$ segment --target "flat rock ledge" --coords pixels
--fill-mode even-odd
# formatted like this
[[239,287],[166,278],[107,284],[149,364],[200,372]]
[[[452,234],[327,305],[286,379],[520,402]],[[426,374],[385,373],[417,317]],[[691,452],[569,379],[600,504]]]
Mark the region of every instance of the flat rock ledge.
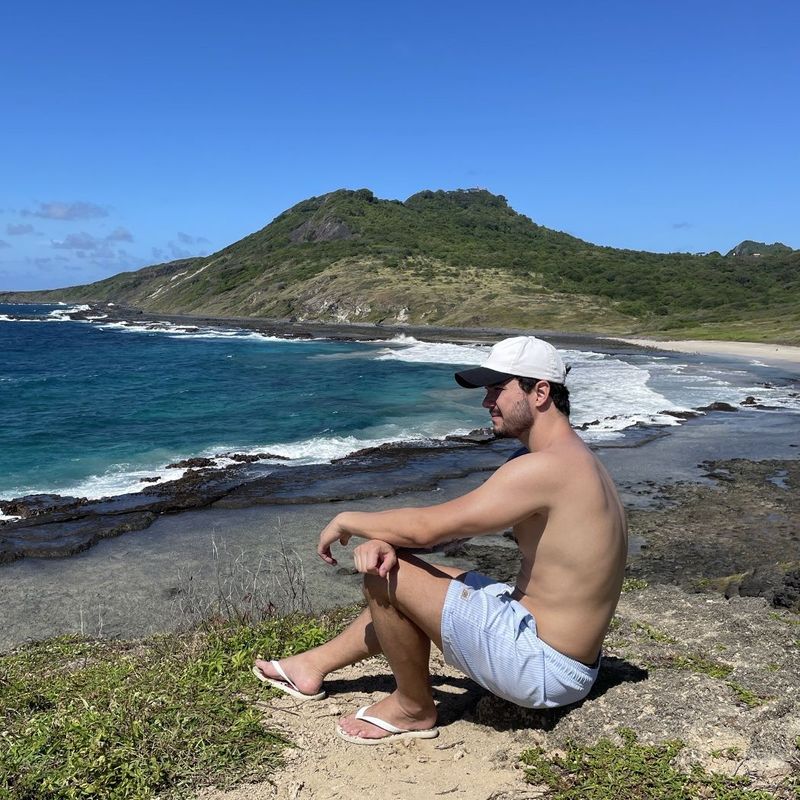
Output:
[[688,593],[679,587],[631,582],[621,601],[606,647],[600,678],[588,698],[575,706],[553,711],[523,710],[488,694],[442,662],[437,651],[432,657],[433,686],[440,711],[440,736],[433,740],[391,743],[378,748],[349,745],[336,738],[334,726],[339,717],[376,700],[393,688],[386,663],[380,657],[333,674],[326,685],[330,696],[325,701],[302,704],[266,693],[260,706],[267,726],[281,731],[297,746],[287,751],[285,766],[269,782],[243,785],[229,791],[206,789],[196,795],[204,800],[290,800],[368,797],[456,797],[468,800],[504,800],[545,797],[547,788],[527,783],[518,758],[523,751],[537,745],[550,752],[562,750],[569,740],[592,746],[603,737],[621,743],[620,728],[630,728],[643,743],[656,744],[678,739],[685,745],[676,758],[675,767],[687,771],[695,764],[710,772],[751,777],[751,789],[763,789],[777,798],[796,798],[792,784],[800,779],[800,618],[789,611],[774,611],[763,598],[732,598]]

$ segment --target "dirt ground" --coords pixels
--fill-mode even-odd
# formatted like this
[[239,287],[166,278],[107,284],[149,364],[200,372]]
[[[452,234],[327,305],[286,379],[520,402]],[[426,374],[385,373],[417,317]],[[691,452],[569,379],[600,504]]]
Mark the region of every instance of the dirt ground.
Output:
[[[708,771],[751,776],[755,787],[779,792],[786,781],[800,778],[800,754],[794,742],[800,734],[800,649],[796,614],[773,611],[764,598],[734,598],[688,593],[676,586],[656,586],[627,592],[621,599],[616,623],[608,639],[600,678],[587,699],[572,707],[551,711],[526,711],[490,695],[444,664],[436,651],[432,656],[433,687],[440,714],[438,738],[368,746],[347,744],[335,735],[336,721],[361,706],[378,700],[393,688],[387,663],[379,657],[335,673],[326,683],[328,699],[302,703],[266,689],[261,707],[266,727],[281,732],[296,745],[285,752],[285,766],[266,782],[242,785],[232,790],[203,789],[197,800],[346,800],[364,797],[409,798],[457,797],[466,800],[505,800],[542,797],[545,788],[527,783],[518,759],[523,751],[538,744],[548,750],[560,749],[569,739],[591,744],[603,737],[616,739],[621,725],[632,729],[643,742],[658,743],[679,737],[687,745],[681,756],[683,769],[699,763]],[[699,656],[731,670],[723,679],[685,665]]]
[[[545,788],[527,783],[519,758],[523,750],[538,745],[551,752],[573,740],[590,745],[605,737],[615,740],[622,725],[633,730],[642,742],[658,743],[677,738],[686,743],[678,761],[685,770],[697,763],[708,771],[750,776],[755,787],[789,797],[788,782],[800,781],[800,622],[787,576],[800,558],[798,492],[800,462],[731,462],[706,465],[714,483],[673,487],[664,508],[631,513],[631,528],[646,541],[640,555],[631,559],[628,572],[635,577],[624,592],[604,648],[604,661],[597,683],[585,702],[554,711],[528,711],[497,699],[448,666],[434,648],[430,667],[439,714],[439,738],[362,746],[345,743],[334,734],[337,720],[394,689],[387,663],[379,657],[328,676],[326,700],[302,703],[264,689],[264,724],[296,744],[285,752],[285,765],[267,782],[243,785],[228,791],[205,789],[197,800],[332,800],[367,797],[414,798],[458,797],[467,800],[522,800],[544,796]],[[510,553],[498,550],[497,568]]]

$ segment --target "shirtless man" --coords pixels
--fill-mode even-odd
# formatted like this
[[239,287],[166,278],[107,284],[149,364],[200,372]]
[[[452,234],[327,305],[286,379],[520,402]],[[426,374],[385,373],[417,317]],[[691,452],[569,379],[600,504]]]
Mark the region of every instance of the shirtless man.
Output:
[[[528,451],[502,465],[483,485],[465,495],[439,505],[374,512],[340,512],[321,533],[317,552],[329,565],[337,563],[330,550],[335,541],[344,546],[353,536],[367,540],[354,550],[355,565],[363,575],[368,606],[346,630],[325,645],[278,662],[258,660],[253,670],[259,678],[300,699],[320,698],[323,680],[329,672],[382,652],[396,677],[397,690],[377,703],[339,721],[336,732],[350,743],[373,744],[401,737],[429,738],[438,734],[428,666],[431,641],[442,650],[445,660],[494,693],[524,707],[547,708],[577,702],[588,694],[598,673],[601,646],[620,594],[627,549],[625,514],[610,476],[569,424],[569,394],[564,384],[567,371],[556,349],[537,338],[520,336],[496,343],[484,365],[455,374],[460,386],[486,389],[483,406],[489,410],[495,435],[518,438]],[[498,583],[478,573],[427,564],[402,549],[426,548],[459,538],[499,532],[512,527],[523,561],[514,587]]]

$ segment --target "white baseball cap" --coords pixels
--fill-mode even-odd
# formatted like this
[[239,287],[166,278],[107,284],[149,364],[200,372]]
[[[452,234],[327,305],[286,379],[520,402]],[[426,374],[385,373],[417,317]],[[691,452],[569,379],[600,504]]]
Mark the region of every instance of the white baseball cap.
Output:
[[567,370],[556,348],[544,341],[532,336],[518,336],[502,340],[493,346],[487,360],[479,367],[465,370],[455,373],[455,379],[462,387],[469,388],[485,387],[501,383],[513,377],[527,377],[561,384],[565,383]]

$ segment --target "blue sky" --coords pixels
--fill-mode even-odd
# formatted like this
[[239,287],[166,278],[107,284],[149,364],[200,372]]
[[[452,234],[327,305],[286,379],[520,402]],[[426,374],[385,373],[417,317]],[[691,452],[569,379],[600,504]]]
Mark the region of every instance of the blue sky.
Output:
[[800,3],[782,2],[504,2],[281,2],[54,3],[34,1],[0,13],[0,73],[3,83],[0,134],[0,289],[49,288],[83,283],[160,261],[217,250],[263,226],[295,202],[339,188],[371,188],[379,197],[403,199],[422,189],[481,187],[506,196],[513,207],[537,222],[600,244],[657,251],[726,251],[745,238],[800,246]]

